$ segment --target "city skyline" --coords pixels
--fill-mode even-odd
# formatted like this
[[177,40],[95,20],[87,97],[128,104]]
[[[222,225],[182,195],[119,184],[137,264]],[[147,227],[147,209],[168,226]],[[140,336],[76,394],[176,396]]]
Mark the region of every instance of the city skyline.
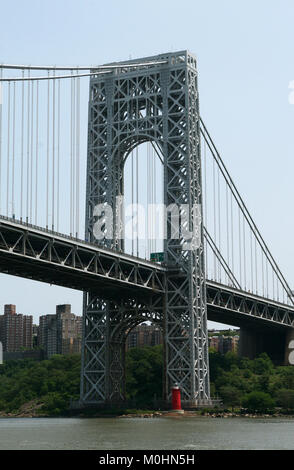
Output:
[[24,352],[26,358],[30,351],[35,353],[34,357],[39,360],[49,358],[53,355],[58,354],[68,355],[67,354],[81,353],[82,332],[82,317],[74,314],[71,310],[71,304],[62,304],[56,305],[55,314],[44,314],[40,316],[38,324],[33,323],[33,319],[32,315],[24,315],[18,312],[15,304],[6,304],[4,307],[3,315],[0,314],[0,341],[3,348],[4,355],[4,359],[7,359],[7,353],[12,358],[11,354]]

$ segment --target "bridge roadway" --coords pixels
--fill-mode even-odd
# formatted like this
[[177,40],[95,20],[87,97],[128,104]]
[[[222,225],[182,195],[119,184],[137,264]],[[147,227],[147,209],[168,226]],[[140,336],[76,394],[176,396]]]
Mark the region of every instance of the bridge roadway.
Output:
[[[91,290],[105,298],[117,298],[138,296],[142,299],[154,295],[163,295],[165,290],[165,276],[169,274],[167,267],[122,253],[107,249],[64,235],[12,219],[0,216],[0,272],[79,290]],[[228,324],[233,326],[258,329],[268,327],[285,330],[294,328],[294,307],[228,286],[207,280],[207,303],[208,319],[216,322]]]

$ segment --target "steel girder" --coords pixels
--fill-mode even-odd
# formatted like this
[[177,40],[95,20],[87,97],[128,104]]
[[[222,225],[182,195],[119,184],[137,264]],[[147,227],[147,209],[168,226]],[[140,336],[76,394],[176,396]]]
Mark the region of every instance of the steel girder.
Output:
[[294,328],[294,309],[284,304],[277,302],[243,291],[218,284],[211,281],[207,281],[207,306],[209,313],[209,319],[214,321],[227,322],[232,325],[240,326],[241,324],[246,325],[265,327]]
[[165,269],[140,259],[76,240],[21,223],[11,219],[2,218],[0,220],[0,271],[7,273],[77,289],[91,290],[97,293],[103,293],[103,298],[113,298],[133,295],[132,287],[136,287],[142,297],[157,293],[163,293],[165,289]]
[[[125,159],[132,149],[143,142],[152,141],[161,151],[164,163],[164,194],[166,206],[174,204],[202,205],[201,182],[199,118],[196,59],[186,51],[176,53],[164,54],[151,59],[166,61],[164,64],[139,67],[135,69],[119,68],[109,73],[91,78],[90,87],[86,211],[86,238],[94,243],[95,205],[108,203],[113,209],[114,236],[109,240],[106,235],[100,243],[109,248],[123,250],[124,246],[123,237],[118,236],[124,228],[117,225],[117,197],[124,194],[123,170]],[[165,261],[169,267],[176,268],[180,275],[171,274],[166,276],[164,327],[166,374],[166,399],[170,394],[171,386],[178,382],[182,390],[182,399],[185,404],[194,406],[200,403],[209,403],[208,344],[206,318],[206,300],[203,249],[203,230],[200,226],[200,245],[193,251],[185,250],[183,234],[178,241],[171,238],[171,220],[167,219],[167,239],[165,243]],[[111,388],[110,345],[111,330],[115,324],[110,321],[112,307],[106,303],[92,316],[93,309],[92,294],[85,296],[85,319],[84,350],[89,353],[93,339],[91,333],[89,341],[88,331],[97,331],[104,339],[103,357],[107,358],[104,363],[105,379],[90,380],[92,364],[95,369],[96,348],[92,355],[84,356],[82,370],[82,380],[87,384],[82,386],[81,401],[85,403],[106,400],[110,400],[114,392]],[[193,230],[192,211],[189,211],[188,229]],[[117,305],[115,318],[118,324],[122,307]],[[123,388],[116,385],[115,393]],[[97,305],[104,301],[96,299]],[[123,381],[121,373],[117,375]]]

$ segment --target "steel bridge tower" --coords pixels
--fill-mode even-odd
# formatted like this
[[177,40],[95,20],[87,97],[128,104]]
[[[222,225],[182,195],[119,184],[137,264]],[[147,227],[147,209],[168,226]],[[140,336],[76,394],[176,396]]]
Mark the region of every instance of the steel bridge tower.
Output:
[[[114,64],[103,73],[92,76],[90,82],[86,208],[86,240],[96,243],[93,231],[96,220],[95,205],[108,202],[113,208],[115,229],[112,239],[99,241],[111,249],[124,250],[124,242],[118,237],[121,227],[117,226],[117,214],[120,209],[117,197],[124,195],[123,167],[128,154],[138,145],[144,142],[152,142],[161,152],[164,164],[164,202],[166,206],[188,204],[191,208],[195,203],[201,206],[202,200],[199,113],[196,60],[188,51],[182,51],[140,59]],[[200,242],[194,250],[185,249],[185,241],[181,233],[179,239],[172,239],[172,217],[167,217],[167,238],[164,243],[165,262],[168,269],[164,296],[158,297],[140,298],[132,293],[126,298],[103,299],[92,292],[84,293],[84,321],[80,403],[86,406],[92,404],[113,404],[123,401],[125,397],[124,356],[126,336],[129,330],[141,322],[149,319],[157,322],[163,327],[165,363],[164,398],[168,399],[172,385],[178,383],[182,391],[183,406],[190,407],[210,403],[205,275],[203,241],[203,224],[200,225]],[[189,228],[193,229],[193,213],[189,210],[188,219]]]

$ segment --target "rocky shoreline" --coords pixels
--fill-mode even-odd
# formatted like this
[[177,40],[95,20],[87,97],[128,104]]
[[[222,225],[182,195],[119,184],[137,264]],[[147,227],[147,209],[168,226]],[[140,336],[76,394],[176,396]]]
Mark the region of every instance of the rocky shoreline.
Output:
[[53,416],[41,411],[41,409],[44,403],[35,399],[23,405],[17,412],[0,412],[0,418],[40,418],[61,417],[98,418],[118,418],[122,419],[127,418],[141,418],[145,419],[158,418],[199,418],[203,417],[216,418],[258,418],[285,418],[294,419],[294,414],[288,414],[277,411],[271,414],[261,413],[248,413],[244,410],[237,412],[222,411],[220,410],[203,411],[199,410],[178,412],[172,410],[162,411],[144,411],[140,412],[140,410],[123,414],[113,411],[114,412],[105,413],[97,411],[90,414],[84,412],[80,410],[76,413],[71,412]]
[[65,415],[48,415],[40,413],[6,413],[0,412],[0,419],[11,418],[66,418],[77,417],[82,419],[101,418],[105,419],[108,418],[117,418],[121,419],[128,418],[138,418],[142,419],[161,418],[167,418],[171,417],[177,419],[190,417],[199,418],[205,417],[212,418],[220,418],[224,419],[229,418],[250,418],[254,419],[277,418],[283,418],[294,419],[294,415],[282,414],[259,414],[219,413],[215,413],[211,414],[207,413],[203,414],[196,414],[198,413],[190,414],[185,413],[183,414],[178,414],[170,412],[161,412],[137,414],[109,415],[97,414],[90,416],[86,416],[82,414],[73,416]]
[[49,417],[45,413],[41,413],[39,410],[41,409],[44,404],[44,403],[37,400],[31,400],[31,401],[24,404],[18,411],[9,413],[1,412],[0,410],[0,418],[7,418],[9,417],[14,418],[18,417],[19,418],[23,418],[44,417]]
[[203,417],[218,418],[244,418],[283,418],[288,417],[286,418],[294,419],[294,415],[277,413],[271,414],[253,414],[249,413],[219,412],[213,412],[211,413],[207,412],[203,413],[195,411],[183,411],[185,412],[180,414],[172,411],[164,411],[162,412],[158,412],[137,414],[133,413],[116,416],[119,418],[147,418],[170,417],[183,418],[188,417],[192,417],[199,418]]

